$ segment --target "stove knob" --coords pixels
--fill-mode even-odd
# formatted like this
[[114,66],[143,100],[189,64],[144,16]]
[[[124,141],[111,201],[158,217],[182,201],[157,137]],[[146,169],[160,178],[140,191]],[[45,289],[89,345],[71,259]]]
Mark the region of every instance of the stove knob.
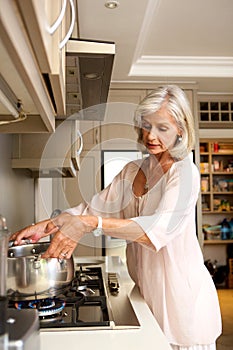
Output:
[[116,282],[110,282],[109,287],[111,293],[114,294],[119,293],[119,284]]
[[117,275],[116,273],[109,273],[108,276],[108,283],[109,289],[111,294],[116,295],[119,293],[119,286],[120,288],[118,280]]

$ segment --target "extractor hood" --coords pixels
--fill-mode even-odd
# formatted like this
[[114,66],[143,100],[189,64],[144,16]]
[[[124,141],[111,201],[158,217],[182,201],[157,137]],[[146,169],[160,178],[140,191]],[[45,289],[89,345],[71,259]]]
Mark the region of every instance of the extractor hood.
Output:
[[105,108],[99,108],[93,107],[98,105],[105,104],[107,101],[112,71],[115,52],[115,44],[112,42],[75,39],[71,38],[68,42],[66,48],[66,113],[67,117],[75,115],[75,119],[82,120],[103,120]]

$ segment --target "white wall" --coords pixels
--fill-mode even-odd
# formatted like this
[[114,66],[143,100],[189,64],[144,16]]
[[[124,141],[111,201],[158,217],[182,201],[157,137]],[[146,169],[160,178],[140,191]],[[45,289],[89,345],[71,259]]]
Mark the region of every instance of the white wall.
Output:
[[10,134],[0,134],[0,213],[6,218],[8,229],[12,232],[34,222],[34,179],[30,177],[23,171],[16,171],[11,168],[12,137]]

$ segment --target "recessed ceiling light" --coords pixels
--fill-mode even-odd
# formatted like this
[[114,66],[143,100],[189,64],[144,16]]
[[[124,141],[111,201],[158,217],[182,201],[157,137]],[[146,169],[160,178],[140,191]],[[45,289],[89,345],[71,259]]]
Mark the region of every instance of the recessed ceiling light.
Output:
[[110,0],[105,3],[105,7],[109,9],[114,9],[118,7],[120,5],[118,1],[112,0]]

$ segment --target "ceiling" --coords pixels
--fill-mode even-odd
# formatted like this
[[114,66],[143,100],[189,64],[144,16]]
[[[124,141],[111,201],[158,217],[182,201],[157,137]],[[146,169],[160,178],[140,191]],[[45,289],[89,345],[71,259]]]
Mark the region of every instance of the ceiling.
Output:
[[208,93],[208,92],[229,93],[233,94],[233,0],[138,0],[119,0],[119,6],[113,10],[105,7],[106,0],[77,0],[79,37],[83,39],[114,41],[116,45],[116,52],[112,77],[112,82],[141,82],[150,84],[152,82],[174,82],[178,83],[185,82],[195,83],[199,92]]

